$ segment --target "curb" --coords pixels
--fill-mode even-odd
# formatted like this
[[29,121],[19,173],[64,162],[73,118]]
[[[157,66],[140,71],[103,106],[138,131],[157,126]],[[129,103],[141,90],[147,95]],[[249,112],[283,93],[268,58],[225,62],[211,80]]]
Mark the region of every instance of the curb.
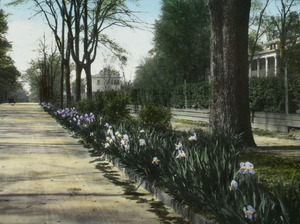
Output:
[[115,159],[111,156],[104,154],[103,155],[99,157],[109,162],[127,175],[130,179],[134,180],[137,184],[141,186],[165,204],[171,208],[178,214],[189,220],[191,223],[200,224],[214,224],[214,222],[208,220],[201,215],[190,210],[188,206],[184,205],[183,205],[176,200],[170,195],[165,192],[159,188],[156,187],[151,183],[143,179],[137,174],[128,168],[126,167],[116,159]]

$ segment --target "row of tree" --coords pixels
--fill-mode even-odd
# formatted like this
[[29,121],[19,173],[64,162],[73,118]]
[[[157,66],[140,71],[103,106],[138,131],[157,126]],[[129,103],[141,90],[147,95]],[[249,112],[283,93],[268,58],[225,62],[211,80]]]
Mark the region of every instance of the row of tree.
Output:
[[10,56],[8,54],[12,47],[8,40],[7,41],[6,36],[8,28],[7,20],[7,16],[4,11],[0,8],[0,103],[5,102],[8,100],[10,92],[21,88],[20,84],[18,83],[18,79],[20,75],[19,71],[17,69],[14,64],[14,62]]
[[98,55],[100,45],[107,47],[120,59],[122,63],[126,63],[125,50],[107,36],[104,32],[107,28],[114,26],[127,27],[132,27],[138,21],[133,12],[126,6],[127,0],[98,0],[94,1],[82,0],[64,1],[66,0],[50,0],[46,1],[40,0],[13,0],[9,5],[15,5],[34,2],[38,14],[42,14],[46,20],[50,29],[54,35],[60,58],[61,73],[60,78],[60,96],[61,106],[63,106],[63,99],[64,89],[66,92],[67,104],[70,104],[71,98],[71,86],[70,82],[71,62],[71,57],[75,63],[76,77],[76,87],[75,98],[77,102],[81,99],[81,89],[82,71],[84,70],[86,79],[87,99],[92,100],[91,66]]

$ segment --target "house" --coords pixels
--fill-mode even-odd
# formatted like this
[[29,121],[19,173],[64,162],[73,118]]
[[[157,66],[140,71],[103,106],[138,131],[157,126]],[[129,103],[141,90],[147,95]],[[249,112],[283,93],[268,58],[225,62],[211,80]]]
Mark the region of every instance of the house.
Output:
[[255,54],[252,61],[250,62],[249,67],[249,77],[262,77],[273,76],[277,76],[278,72],[279,64],[279,57],[280,53],[279,46],[279,40],[273,40],[275,41],[271,41],[264,44],[265,48],[264,50]]
[[120,90],[121,88],[121,77],[118,71],[114,70],[110,68],[106,68],[102,70],[97,74],[92,76],[92,89],[93,93],[96,92],[100,92],[110,90]]

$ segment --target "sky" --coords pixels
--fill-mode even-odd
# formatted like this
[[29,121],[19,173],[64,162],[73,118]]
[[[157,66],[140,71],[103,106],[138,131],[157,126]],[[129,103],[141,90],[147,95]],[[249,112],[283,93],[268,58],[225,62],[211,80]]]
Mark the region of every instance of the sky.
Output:
[[[6,3],[11,2],[8,0],[0,0],[0,6],[5,12],[10,14],[8,18],[8,23],[9,29],[6,36],[13,46],[10,55],[15,62],[16,67],[21,73],[25,73],[26,69],[30,67],[30,61],[38,59],[38,54],[37,52],[39,40],[41,40],[45,33],[46,39],[51,47],[51,43],[55,47],[55,42],[52,34],[44,18],[40,15],[34,16],[35,12],[31,5],[25,5],[14,7],[7,7]],[[153,30],[149,29],[144,30],[134,29],[114,28],[106,31],[113,39],[128,51],[128,60],[127,65],[124,70],[126,80],[133,80],[135,69],[146,56],[153,46]],[[135,4],[130,4],[130,8],[134,11],[140,11],[137,15],[142,21],[146,22],[148,27],[153,27],[155,20],[159,18],[161,5],[160,0],[140,0],[137,7]],[[100,49],[96,60],[92,66],[92,75],[96,74],[107,65],[113,65],[114,68],[121,71],[117,63],[109,56],[103,56]]]

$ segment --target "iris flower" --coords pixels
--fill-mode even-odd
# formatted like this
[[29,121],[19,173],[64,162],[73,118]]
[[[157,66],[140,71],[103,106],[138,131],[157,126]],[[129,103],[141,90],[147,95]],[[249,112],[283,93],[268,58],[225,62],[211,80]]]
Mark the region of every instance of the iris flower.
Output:
[[107,123],[106,122],[104,126],[107,128],[109,128],[109,124]]
[[146,144],[145,140],[144,139],[140,139],[139,142],[140,147],[141,146],[145,146]]
[[120,143],[122,147],[123,146],[126,144],[126,143],[124,139],[122,139]]
[[130,147],[129,144],[125,144],[124,146],[124,150],[127,151],[131,148]]
[[233,181],[232,179],[231,184],[229,187],[230,191],[233,190],[231,189],[237,190],[238,186],[238,184],[234,179]]
[[158,165],[159,161],[157,157],[153,157],[152,164],[154,164]]
[[110,129],[110,127],[107,131],[107,135],[111,135],[112,137],[113,133],[112,129]]
[[113,141],[114,140],[109,137],[106,137],[106,141],[109,143],[112,143]]
[[175,144],[175,149],[178,150],[182,150],[183,148],[183,146],[181,142],[177,143],[179,144]]
[[253,164],[249,162],[246,162],[245,165],[247,169],[247,172],[251,174],[254,174],[255,173]]
[[115,136],[117,136],[119,138],[123,137],[122,136],[118,131],[116,133],[115,131]]
[[241,162],[240,165],[240,173],[246,174],[248,173],[253,174],[255,173],[253,164],[249,162]]
[[176,158],[181,159],[181,158],[185,158],[186,156],[185,152],[182,150],[178,150],[178,154]]
[[196,141],[197,139],[196,133],[194,133],[194,135],[189,137],[188,140],[191,141]]
[[111,145],[109,143],[105,143],[104,147],[105,145],[105,149],[109,147]]
[[252,218],[256,219],[256,216],[255,211],[251,205],[248,205],[246,210],[246,207],[243,208],[243,210],[245,215],[245,219],[246,218],[250,220],[252,220]]

